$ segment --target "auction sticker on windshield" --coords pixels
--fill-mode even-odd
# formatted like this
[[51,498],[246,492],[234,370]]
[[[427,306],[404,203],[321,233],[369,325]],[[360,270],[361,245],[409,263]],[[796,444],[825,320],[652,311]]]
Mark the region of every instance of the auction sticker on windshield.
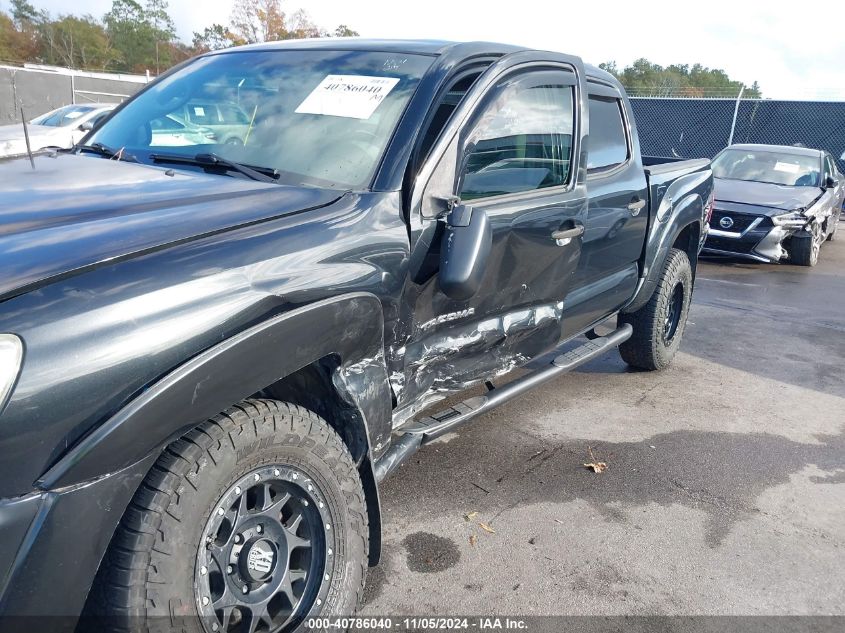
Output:
[[346,117],[360,119],[369,119],[377,108],[399,82],[399,78],[347,75],[327,75],[295,110],[296,113]]

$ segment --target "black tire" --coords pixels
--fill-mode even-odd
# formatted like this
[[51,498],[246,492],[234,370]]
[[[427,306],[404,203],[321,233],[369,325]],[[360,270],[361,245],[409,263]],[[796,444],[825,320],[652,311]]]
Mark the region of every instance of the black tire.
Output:
[[797,265],[811,267],[816,266],[819,260],[821,244],[824,240],[823,235],[823,231],[820,225],[815,224],[813,228],[813,233],[809,235],[795,235],[790,239],[789,252],[791,262]]
[[[270,400],[247,400],[206,422],[168,446],[151,469],[122,518],[101,567],[89,604],[88,629],[119,631],[164,629],[190,632],[226,630],[217,621],[212,603],[204,608],[205,595],[226,587],[225,600],[248,600],[227,588],[249,581],[253,600],[272,593],[276,578],[293,578],[286,563],[297,558],[309,571],[292,582],[302,590],[295,612],[278,588],[274,604],[298,615],[284,624],[285,612],[277,615],[273,630],[301,630],[305,615],[351,615],[362,598],[367,563],[368,524],[363,490],[355,463],[338,434],[318,415],[301,407]],[[286,519],[294,527],[272,543],[273,520],[258,512],[260,492],[260,508],[273,507],[283,529]],[[267,579],[254,578],[253,559],[268,551],[276,555],[268,554]],[[233,619],[252,617],[248,607],[228,611]],[[216,564],[217,551],[221,559],[235,563],[226,571]],[[288,489],[303,495],[288,502]],[[223,539],[215,521],[229,530]],[[258,541],[265,550],[253,556]],[[254,492],[252,509],[248,509],[250,491]],[[296,539],[309,543],[288,545]],[[285,568],[279,564],[287,551]],[[260,482],[246,490],[253,479]]]
[[633,335],[619,347],[621,357],[629,366],[649,370],[660,370],[668,366],[680,346],[687,319],[692,294],[693,280],[690,262],[685,252],[677,249],[671,249],[665,263],[657,286],[648,302],[636,312],[620,314],[619,320],[620,324],[627,323],[633,327]]

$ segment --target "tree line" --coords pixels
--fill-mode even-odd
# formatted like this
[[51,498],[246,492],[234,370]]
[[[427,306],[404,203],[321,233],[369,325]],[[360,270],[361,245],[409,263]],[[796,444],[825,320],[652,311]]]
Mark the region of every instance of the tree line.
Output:
[[[9,0],[10,12],[0,11],[0,62],[32,62],[80,69],[125,72],[149,72],[157,74],[186,59],[207,51],[251,43],[312,37],[357,36],[357,32],[342,24],[330,32],[316,24],[303,8],[287,13],[282,0],[234,0],[228,24],[213,24],[194,34],[190,44],[177,38],[174,21],[168,12],[168,0],[114,0],[110,11],[100,18],[90,15],[61,14],[54,17],[44,10],[39,10],[27,0]],[[632,95],[697,97],[737,95],[743,83],[731,79],[724,70],[695,65],[677,64],[664,67],[641,58],[621,70],[614,61],[603,63],[600,67],[614,74]],[[760,86],[756,82],[743,93],[750,98],[761,98]]]
[[149,72],[157,74],[190,57],[211,50],[258,42],[312,37],[357,36],[357,32],[342,24],[331,32],[317,25],[304,9],[286,13],[281,0],[234,0],[229,24],[214,24],[195,34],[189,44],[177,38],[174,21],[168,12],[168,0],[114,0],[110,11],[100,18],[90,15],[61,14],[55,17],[44,10],[39,10],[27,0],[9,0],[9,12],[0,10],[0,62],[49,64],[79,69],[124,72]]
[[[677,64],[664,67],[641,58],[621,70],[614,61],[602,63],[598,66],[616,76],[630,94],[637,96],[674,97],[736,97],[743,86],[742,82],[730,79],[727,73],[720,69],[711,69],[699,64],[690,65],[684,64]],[[745,87],[743,95],[748,98],[762,98],[762,93],[756,80],[750,87]]]

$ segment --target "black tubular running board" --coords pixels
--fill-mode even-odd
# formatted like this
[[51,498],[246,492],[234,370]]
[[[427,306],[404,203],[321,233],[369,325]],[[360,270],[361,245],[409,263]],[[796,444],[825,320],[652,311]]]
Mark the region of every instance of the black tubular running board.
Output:
[[475,417],[511,399],[524,393],[557,376],[569,372],[612,349],[629,339],[633,332],[631,324],[625,324],[608,335],[595,338],[568,352],[559,355],[546,367],[480,396],[470,398],[438,413],[411,421],[396,430],[402,435],[394,440],[390,448],[375,465],[376,480],[380,481],[424,444],[444,434]]

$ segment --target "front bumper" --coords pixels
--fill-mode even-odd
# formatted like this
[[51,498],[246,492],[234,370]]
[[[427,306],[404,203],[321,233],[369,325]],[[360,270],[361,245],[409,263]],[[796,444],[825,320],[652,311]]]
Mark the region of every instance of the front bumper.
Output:
[[100,562],[118,523],[133,495],[155,458],[151,456],[123,470],[95,480],[58,490],[35,492],[13,500],[0,500],[0,631],[36,631],[40,633],[73,631],[83,608]]
[[768,216],[753,216],[733,213],[728,216],[735,220],[736,225],[729,230],[718,228],[721,217],[714,212],[709,233],[705,242],[703,252],[709,253],[734,256],[758,261],[776,263],[789,256],[782,242],[796,233],[801,229],[776,226]]

